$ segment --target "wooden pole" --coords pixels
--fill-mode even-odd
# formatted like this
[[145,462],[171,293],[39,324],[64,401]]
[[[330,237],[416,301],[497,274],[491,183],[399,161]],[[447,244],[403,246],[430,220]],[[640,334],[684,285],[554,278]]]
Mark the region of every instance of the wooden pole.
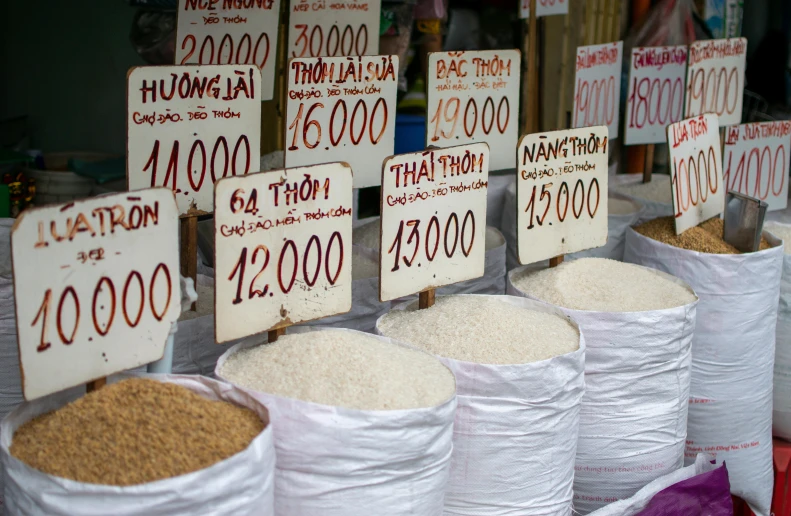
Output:
[[643,183],[647,183],[651,182],[653,166],[655,146],[654,144],[649,144],[645,146],[645,160],[643,172]]
[[286,328],[279,328],[277,329],[268,331],[268,343],[272,343],[278,340],[279,337],[285,335],[286,331]]
[[530,0],[530,15],[527,23],[528,25],[527,46],[526,50],[527,54],[527,77],[525,81],[526,116],[523,131],[524,134],[528,134],[538,132],[538,73],[537,69],[538,47],[537,13],[536,0]]
[[559,255],[559,256],[551,258],[550,259],[549,267],[552,268],[559,266],[564,260],[564,255]]
[[[192,279],[197,289],[197,216],[191,215],[180,218],[180,253],[181,275]],[[196,311],[196,303],[192,303],[191,311]]]
[[287,92],[288,86],[287,80],[289,72],[288,67],[288,38],[289,22],[290,18],[289,13],[290,0],[282,0],[281,5],[280,25],[278,39],[278,51],[276,68],[278,72],[277,80],[278,84],[277,92],[278,94],[276,148],[278,150],[285,150],[285,144]]
[[564,128],[566,116],[565,114],[566,94],[567,84],[569,72],[568,69],[568,57],[570,41],[570,14],[566,14],[564,19],[563,32],[560,78],[559,93],[558,110],[556,122],[556,129]]
[[435,289],[430,289],[426,291],[419,293],[419,309],[424,309],[429,308],[434,305],[435,301]]
[[91,382],[86,385],[86,389],[88,393],[98,390],[106,385],[106,378],[104,377]]

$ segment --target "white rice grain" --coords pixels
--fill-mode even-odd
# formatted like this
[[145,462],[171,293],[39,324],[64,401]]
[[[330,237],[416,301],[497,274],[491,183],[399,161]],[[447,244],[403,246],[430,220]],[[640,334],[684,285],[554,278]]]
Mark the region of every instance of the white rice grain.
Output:
[[573,325],[560,316],[526,309],[494,298],[482,296],[449,296],[437,298],[435,305],[428,309],[418,310],[414,306],[407,310],[393,310],[379,321],[379,330],[386,336],[409,343],[436,355],[453,359],[484,364],[523,364],[547,359],[579,349],[579,333]]
[[634,213],[640,209],[635,203],[626,200],[609,197],[608,200],[608,215],[624,215]]
[[379,276],[379,271],[378,256],[374,259],[375,253],[370,253],[360,249],[358,246],[354,246],[352,253],[352,279],[357,280],[373,278]]
[[198,298],[196,307],[197,311],[188,311],[181,314],[178,320],[183,321],[190,320],[209,315],[214,313],[214,296],[215,290],[213,286],[199,284],[197,287]]
[[257,391],[322,404],[362,410],[390,410],[411,409],[437,406],[450,398],[455,390],[455,380],[451,372],[434,357],[406,347],[384,341],[370,335],[349,331],[333,331],[325,330],[282,336],[275,342],[240,351],[228,357],[220,372],[221,376],[236,384]]
[[637,198],[659,203],[671,204],[672,200],[670,181],[670,176],[665,174],[653,174],[651,182],[647,183],[638,182],[614,186],[613,189],[618,192]]
[[558,267],[536,271],[525,271],[520,274],[515,274],[512,280],[515,287],[530,296],[558,306],[576,310],[583,310],[617,312],[629,312],[666,309],[685,305],[692,302],[696,299],[692,291],[659,275],[650,269],[635,265],[602,258],[584,258],[565,262]]

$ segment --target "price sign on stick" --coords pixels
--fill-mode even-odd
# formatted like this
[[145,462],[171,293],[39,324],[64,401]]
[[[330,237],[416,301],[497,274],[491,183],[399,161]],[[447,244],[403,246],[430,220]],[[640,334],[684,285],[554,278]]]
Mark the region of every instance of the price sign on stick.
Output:
[[517,184],[517,245],[520,264],[527,264],[564,254],[602,246],[607,240],[608,142],[607,127],[593,127],[523,135],[518,148],[519,166]]
[[373,55],[378,55],[381,0],[346,0],[342,1],[310,0],[290,0],[290,16],[288,36],[288,57],[331,57]]
[[517,143],[518,135],[521,56],[519,50],[495,50],[497,51],[442,52],[429,54],[428,91],[428,117],[426,146],[448,147],[466,143],[487,142],[491,150],[491,170],[498,170],[516,167],[513,151]]
[[385,160],[382,169],[380,271],[380,301],[387,301],[426,290],[482,276],[484,272],[486,203],[489,165],[489,147],[484,142],[442,149],[436,149],[394,156]]
[[622,40],[614,43],[578,47],[576,58],[576,77],[574,95],[573,127],[577,128],[604,125],[608,127],[610,140],[618,137],[619,121],[620,83],[623,48]]
[[128,75],[127,148],[127,177],[130,190],[164,185],[175,191],[180,215],[213,212],[213,183],[223,177],[244,175],[259,170],[261,113],[261,73],[256,66],[222,66],[193,67],[183,66],[140,67],[132,69]]
[[[567,14],[569,0],[536,0],[537,9],[536,16],[539,17],[553,15]],[[530,14],[530,0],[520,0],[520,18],[525,19],[529,18]]]
[[741,123],[745,74],[745,67],[747,42],[746,38],[735,38],[733,39],[705,40],[692,43],[689,48],[689,65],[687,73],[687,84],[685,116],[691,118],[704,113],[716,113],[719,117],[719,126],[735,125]]
[[271,100],[273,95],[280,9],[280,0],[178,0],[178,13],[175,63],[182,65],[188,64],[209,65],[218,64],[255,65],[262,71],[261,100]]
[[791,154],[791,122],[786,121],[746,124],[728,127],[726,131],[723,162],[726,191],[735,191],[766,202],[769,210],[786,209],[788,196],[788,167]]
[[215,262],[216,266],[215,321],[216,341],[220,343],[254,334],[349,311],[351,307],[352,195],[352,170],[346,163],[331,163],[314,166],[281,170],[222,180],[215,187]]
[[380,185],[381,157],[393,154],[394,143],[398,66],[398,56],[364,56],[335,58],[291,59],[289,66],[285,165],[291,167],[338,161],[349,163],[354,171],[354,188],[360,188]]
[[177,208],[171,190],[158,188],[107,196],[61,205],[50,206],[23,212],[13,226],[11,238],[17,330],[24,396],[30,400],[161,359],[171,327],[180,315],[180,300]]
[[716,114],[704,114],[668,126],[667,134],[670,156],[672,198],[675,216],[675,229],[678,234],[723,212],[725,191],[722,175],[722,164],[718,122]]
[[687,51],[687,46],[672,46],[668,47],[641,47],[632,49],[630,74],[626,110],[625,145],[664,143],[666,136],[666,129],[668,124],[680,121],[683,117],[684,106]]

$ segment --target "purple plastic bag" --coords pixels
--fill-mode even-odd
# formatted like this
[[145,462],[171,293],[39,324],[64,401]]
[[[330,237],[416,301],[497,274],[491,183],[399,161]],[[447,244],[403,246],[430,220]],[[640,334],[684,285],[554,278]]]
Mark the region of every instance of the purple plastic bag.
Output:
[[730,516],[734,515],[727,468],[723,462],[723,465],[711,471],[700,474],[672,485],[657,493],[637,516]]

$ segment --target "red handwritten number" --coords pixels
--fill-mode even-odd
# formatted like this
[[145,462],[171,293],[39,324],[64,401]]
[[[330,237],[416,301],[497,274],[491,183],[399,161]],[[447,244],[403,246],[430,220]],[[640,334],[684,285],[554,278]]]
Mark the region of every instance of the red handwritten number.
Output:
[[[114,318],[116,307],[116,302],[115,287],[109,277],[102,277],[99,281],[94,291],[92,307],[92,317],[95,330],[102,336],[106,336],[112,325]],[[109,293],[111,304],[107,321],[103,329],[99,323],[97,315],[97,300],[103,289],[103,284],[109,291]]]
[[[579,219],[586,207],[590,218],[594,218],[598,210],[600,199],[600,189],[598,180],[594,177],[588,186],[587,196],[584,182],[581,178],[576,181],[574,188],[571,192],[567,182],[563,180],[558,188],[555,200],[555,208],[558,222],[563,223],[567,217],[570,203],[574,218]],[[536,199],[538,185],[534,185],[523,213],[529,213],[527,229],[532,229],[537,225],[542,227],[552,204],[552,189],[553,183],[542,184],[540,196]],[[545,203],[543,215],[536,215],[536,205],[541,202]],[[595,206],[591,203],[595,186]]]
[[[440,222],[437,216],[432,216],[426,228],[424,244],[421,248],[421,221],[416,219],[405,221],[400,221],[396,234],[387,252],[389,254],[394,254],[392,272],[400,270],[401,263],[410,268],[418,259],[418,251],[424,249],[424,255],[428,262],[433,262],[438,251],[440,239],[442,240],[445,254],[449,259],[455,255],[456,250],[460,248],[465,257],[469,256],[474,246],[475,230],[475,219],[473,211],[468,209],[461,224],[458,216],[454,211],[449,215],[442,231]],[[411,229],[405,244],[413,246],[411,258],[402,253],[406,227]],[[422,263],[418,261],[418,266]]]
[[42,321],[42,326],[39,346],[37,348],[37,352],[42,352],[51,347],[51,343],[48,341],[47,336],[48,320],[49,312],[52,296],[52,290],[48,288],[45,292],[44,298],[38,312],[31,324],[31,327],[35,327],[41,317]]
[[771,148],[767,145],[761,148],[756,147],[742,154],[734,168],[734,153],[730,149],[727,154],[727,165],[724,172],[724,179],[727,189],[731,190],[764,200],[768,199],[770,192],[774,196],[780,196],[783,190],[786,176],[788,163],[786,147],[784,144],[777,147],[773,155]]
[[[507,97],[503,96],[498,103],[495,110],[495,100],[490,96],[485,99],[482,109],[479,111],[477,103],[473,97],[468,99],[462,114],[462,124],[464,131],[468,138],[472,138],[478,126],[479,117],[484,135],[489,135],[496,123],[497,129],[502,135],[506,132],[510,119],[510,104]],[[447,139],[456,138],[456,130],[459,125],[459,115],[462,111],[460,98],[452,97],[446,101],[440,98],[436,109],[429,122],[434,127],[431,141],[438,141],[442,138]],[[445,130],[449,124],[449,130]]]
[[[379,98],[370,112],[364,99],[359,99],[352,110],[350,119],[347,125],[347,106],[345,100],[339,99],[334,105],[329,118],[329,128],[330,144],[334,147],[341,145],[343,140],[347,135],[352,144],[357,145],[361,143],[366,132],[366,127],[371,145],[376,145],[382,138],[387,127],[388,109],[384,99]],[[325,107],[323,103],[318,102],[310,105],[306,112],[304,103],[300,103],[297,113],[288,127],[288,131],[293,131],[291,144],[287,149],[293,151],[298,150],[301,145],[309,149],[315,148],[321,145],[323,133],[321,124],[318,120],[312,119],[313,111],[317,109],[321,110]],[[382,119],[377,135],[374,128],[378,119]],[[342,125],[337,130],[337,122],[339,118]],[[315,138],[309,141],[310,134],[315,134]],[[302,140],[298,137],[300,131],[301,125]]]
[[679,77],[671,84],[670,79],[666,78],[660,83],[659,79],[642,78],[639,82],[635,76],[632,81],[632,92],[628,99],[629,119],[629,127],[640,129],[646,126],[660,126],[664,128],[670,123],[674,123],[680,121],[683,108],[683,98],[682,81]]
[[[65,289],[60,298],[57,311],[57,329],[62,342],[67,345],[69,345],[73,343],[78,328],[78,324],[80,316],[80,304],[75,289],[70,286]],[[70,336],[66,337],[63,329],[62,312],[64,303],[67,295],[71,296],[75,314],[73,328]]]
[[299,32],[294,42],[294,48],[291,52],[291,57],[308,57],[366,55],[369,37],[367,26],[363,24],[355,28],[348,24],[344,27],[342,34],[339,26],[335,24],[330,27],[325,40],[324,31],[320,25],[315,25],[311,28],[308,24],[294,24],[294,29]]
[[[234,40],[230,34],[225,34],[221,40],[219,47],[215,46],[214,37],[210,35],[205,35],[198,54],[197,64],[203,65],[210,64],[235,64],[240,65],[255,64],[264,69],[268,60],[270,49],[270,40],[268,34],[262,32],[258,37],[255,46],[252,48],[252,37],[248,32],[241,36],[234,56]],[[182,40],[181,49],[185,51],[189,45],[188,51],[179,64],[183,65],[193,63],[192,58],[197,47],[197,41],[194,35],[190,34]],[[222,56],[227,48],[227,56]],[[245,47],[244,57],[241,51]]]
[[740,96],[740,91],[738,69],[734,66],[728,70],[724,67],[717,68],[713,67],[707,69],[699,68],[693,71],[687,89],[687,101],[686,116],[690,117],[705,113],[715,113],[719,116],[735,114]]

